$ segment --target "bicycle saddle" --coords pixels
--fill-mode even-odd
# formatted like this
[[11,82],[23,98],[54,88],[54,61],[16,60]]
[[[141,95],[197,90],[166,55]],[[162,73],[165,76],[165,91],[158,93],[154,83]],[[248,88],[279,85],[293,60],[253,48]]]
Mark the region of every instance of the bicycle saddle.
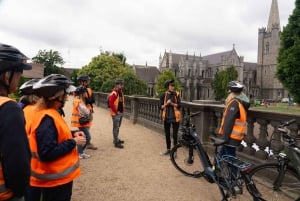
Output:
[[210,138],[211,140],[214,144],[214,146],[218,146],[224,144],[225,142],[225,140],[220,138],[212,137]]

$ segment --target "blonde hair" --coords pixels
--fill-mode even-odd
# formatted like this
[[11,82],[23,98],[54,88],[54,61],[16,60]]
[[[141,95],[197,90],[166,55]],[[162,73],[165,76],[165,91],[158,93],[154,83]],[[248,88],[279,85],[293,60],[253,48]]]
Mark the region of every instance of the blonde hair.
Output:
[[226,99],[225,100],[225,105],[226,105],[233,99],[237,96],[240,95],[233,92],[230,92]]

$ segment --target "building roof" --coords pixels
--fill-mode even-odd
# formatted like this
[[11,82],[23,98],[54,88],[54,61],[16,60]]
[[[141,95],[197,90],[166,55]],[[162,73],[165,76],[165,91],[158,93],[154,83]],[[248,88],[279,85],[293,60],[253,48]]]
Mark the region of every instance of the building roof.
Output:
[[137,76],[141,79],[148,83],[155,83],[155,79],[160,73],[160,72],[157,67],[153,66],[146,66],[138,65],[134,65],[133,68],[136,73]]
[[256,64],[258,63],[244,62],[244,71],[256,71],[258,65]]
[[203,60],[208,60],[208,63],[211,64],[218,64],[222,62],[222,57],[225,57],[223,56],[227,57],[231,55],[234,50],[234,49],[232,50],[218,53],[205,56],[202,57]]
[[29,63],[31,66],[32,64],[32,70],[27,70],[23,71],[23,77],[28,78],[40,78],[44,77],[44,65],[42,64],[33,63]]

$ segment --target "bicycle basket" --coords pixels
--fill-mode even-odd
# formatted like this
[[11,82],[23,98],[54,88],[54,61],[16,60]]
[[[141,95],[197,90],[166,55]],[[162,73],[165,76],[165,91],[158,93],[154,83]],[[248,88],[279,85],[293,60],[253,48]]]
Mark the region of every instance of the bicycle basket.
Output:
[[229,155],[223,155],[222,157],[222,161],[223,160],[230,165],[238,168],[242,170],[243,170],[251,166],[252,164],[248,162],[242,160],[236,157]]

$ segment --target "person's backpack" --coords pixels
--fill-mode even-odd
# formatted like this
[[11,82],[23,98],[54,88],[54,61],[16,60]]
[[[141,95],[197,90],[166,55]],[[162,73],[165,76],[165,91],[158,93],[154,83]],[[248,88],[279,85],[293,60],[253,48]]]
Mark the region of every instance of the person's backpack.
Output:
[[112,94],[116,94],[119,95],[114,91],[111,92],[111,93],[107,95],[107,108],[110,108],[109,101],[109,99]]

